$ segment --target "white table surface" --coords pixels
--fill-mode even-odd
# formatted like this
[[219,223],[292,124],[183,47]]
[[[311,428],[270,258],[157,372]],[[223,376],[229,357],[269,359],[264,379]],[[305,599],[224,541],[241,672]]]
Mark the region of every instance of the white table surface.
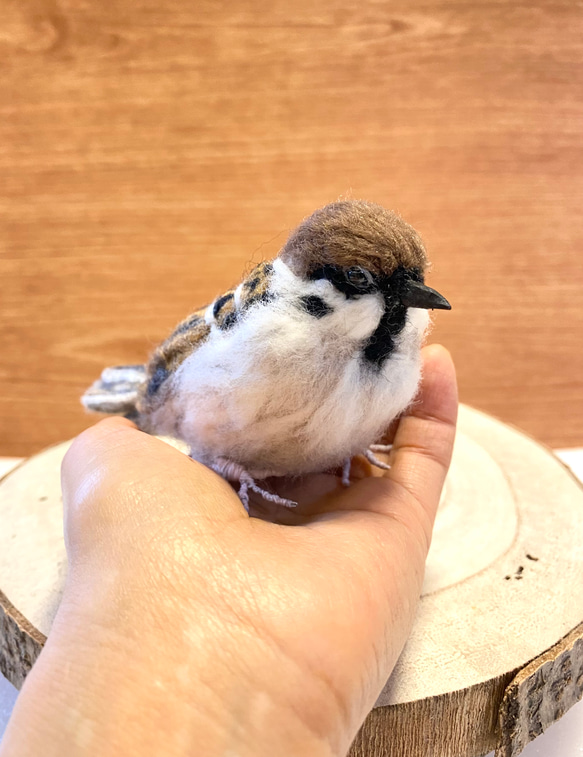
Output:
[[[583,700],[569,710],[567,714],[559,721],[551,726],[546,732],[528,745],[522,753],[523,757],[583,757]],[[18,692],[4,677],[0,675],[0,741],[2,737],[16,701]],[[557,450],[558,455],[573,471],[583,483],[583,448],[565,450]],[[18,458],[0,458],[0,478],[20,461]],[[487,757],[493,757],[493,752]]]

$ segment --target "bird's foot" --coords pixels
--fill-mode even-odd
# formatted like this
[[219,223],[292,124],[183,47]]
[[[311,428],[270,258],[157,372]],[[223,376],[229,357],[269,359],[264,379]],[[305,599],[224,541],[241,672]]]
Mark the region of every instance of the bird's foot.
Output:
[[[392,450],[392,445],[372,444],[362,454],[369,463],[374,466],[384,470],[390,470],[391,466],[377,457],[375,453],[388,453]],[[348,458],[343,462],[341,480],[343,487],[349,487],[351,483],[350,478],[350,474],[352,458]]]
[[377,467],[384,470],[391,470],[391,465],[383,461],[378,458],[375,453],[387,453],[391,451],[392,445],[373,444],[363,453],[368,462]]
[[[249,490],[254,491],[267,501],[290,508],[294,507],[298,504],[293,501],[279,496],[260,487],[256,482],[254,477],[244,468],[240,465],[236,463],[220,457],[217,461],[210,466],[213,470],[227,480],[233,482],[240,484],[238,494],[247,512],[249,511]],[[265,478],[271,475],[267,472],[261,472],[261,475],[256,474],[258,478]]]
[[341,480],[342,484],[346,488],[350,486],[350,474],[352,458],[347,458],[343,463]]

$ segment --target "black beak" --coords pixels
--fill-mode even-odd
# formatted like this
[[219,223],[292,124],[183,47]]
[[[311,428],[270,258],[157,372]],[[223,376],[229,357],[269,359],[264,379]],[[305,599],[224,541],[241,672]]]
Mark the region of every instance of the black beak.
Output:
[[444,297],[435,290],[421,283],[414,281],[408,281],[406,290],[401,297],[401,301],[404,306],[409,307],[428,309],[438,309],[451,310],[451,305]]

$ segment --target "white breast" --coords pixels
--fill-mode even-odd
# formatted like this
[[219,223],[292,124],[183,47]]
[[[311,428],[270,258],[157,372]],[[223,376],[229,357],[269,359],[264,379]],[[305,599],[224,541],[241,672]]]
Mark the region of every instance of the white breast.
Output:
[[[378,439],[390,421],[408,405],[416,392],[420,373],[419,349],[428,321],[427,311],[409,309],[407,323],[390,358],[379,373],[363,362],[359,349],[365,339],[375,330],[384,309],[380,294],[348,300],[325,279],[308,283],[296,277],[280,260],[275,260],[272,290],[278,295],[272,302],[251,308],[242,321],[229,331],[214,330],[208,341],[184,361],[173,379],[172,397],[158,413],[157,424],[160,432],[174,433],[189,444],[194,458],[209,464],[220,456],[241,464],[249,471],[268,471],[276,476],[328,469],[363,450]],[[318,319],[296,306],[300,295],[318,294],[335,312]]]

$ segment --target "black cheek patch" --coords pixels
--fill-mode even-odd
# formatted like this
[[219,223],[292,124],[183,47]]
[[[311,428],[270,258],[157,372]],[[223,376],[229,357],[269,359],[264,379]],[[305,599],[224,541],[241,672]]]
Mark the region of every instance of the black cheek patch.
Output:
[[316,295],[307,295],[300,298],[299,303],[301,308],[311,315],[317,318],[321,318],[333,312],[333,309],[320,297]]

